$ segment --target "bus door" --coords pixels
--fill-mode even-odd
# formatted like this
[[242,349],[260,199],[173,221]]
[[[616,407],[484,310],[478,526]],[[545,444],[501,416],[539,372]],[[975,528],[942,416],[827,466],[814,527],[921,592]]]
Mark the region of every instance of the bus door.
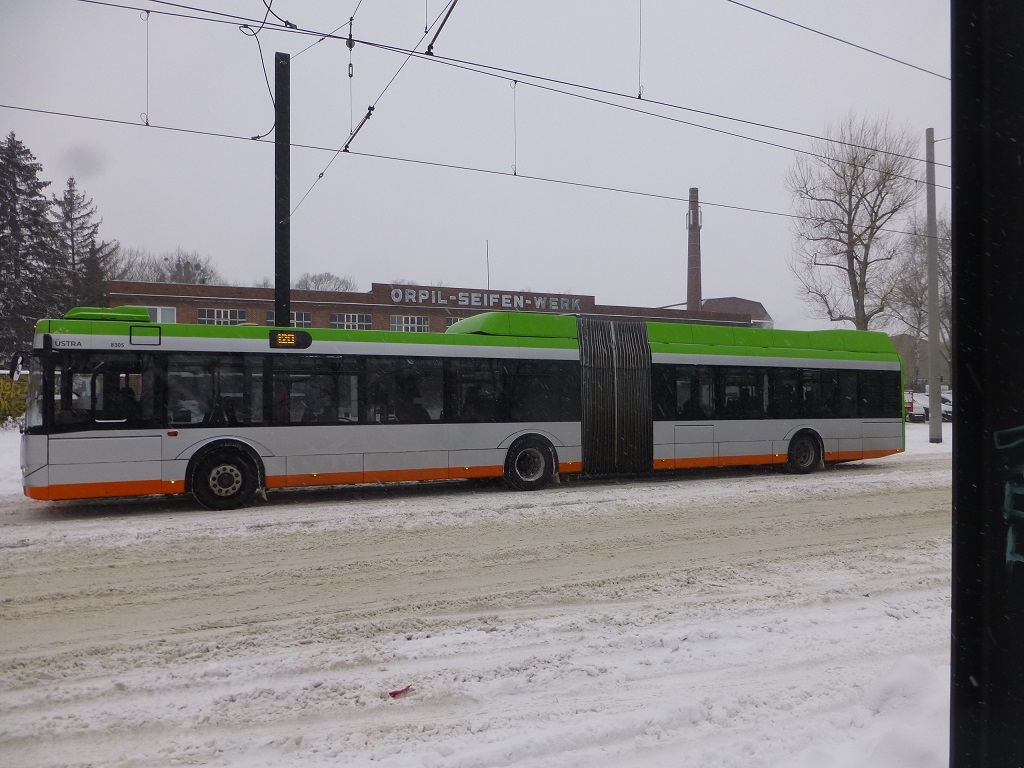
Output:
[[714,369],[710,366],[691,364],[678,364],[672,367],[674,375],[672,380],[674,403],[674,416],[686,424],[676,424],[674,428],[675,464],[676,468],[689,468],[715,466],[718,462],[718,445],[716,441],[716,430],[712,421],[715,415],[715,386]]
[[54,398],[48,450],[50,499],[161,492],[161,439],[159,435],[139,432],[153,421],[152,373],[138,355],[65,353],[56,363],[54,373]]

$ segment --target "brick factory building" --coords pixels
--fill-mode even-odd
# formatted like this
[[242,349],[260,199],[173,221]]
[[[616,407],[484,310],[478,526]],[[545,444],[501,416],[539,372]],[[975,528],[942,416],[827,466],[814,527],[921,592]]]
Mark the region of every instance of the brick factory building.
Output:
[[[291,290],[292,325],[299,327],[442,332],[455,321],[483,312],[496,310],[587,315],[745,326],[771,327],[771,319],[760,304],[746,300],[719,299],[713,311],[692,312],[688,310],[598,305],[593,296],[524,291],[509,291],[398,284],[374,283],[369,293]],[[112,281],[108,285],[110,306],[130,305],[147,307],[155,321],[208,324],[251,323],[261,325],[274,325],[274,288]]]

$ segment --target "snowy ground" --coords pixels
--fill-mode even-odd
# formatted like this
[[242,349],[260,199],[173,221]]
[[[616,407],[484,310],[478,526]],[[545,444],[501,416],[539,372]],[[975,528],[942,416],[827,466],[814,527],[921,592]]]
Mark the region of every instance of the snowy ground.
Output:
[[798,477],[762,470],[686,473],[632,482],[574,482],[527,494],[456,483],[277,494],[254,508],[231,513],[206,513],[179,499],[47,505],[20,496],[16,433],[0,431],[0,764],[14,766],[291,766],[346,765],[457,767],[782,766],[789,768],[938,768],[947,764],[949,647],[951,434],[939,446],[928,443],[928,425],[907,425],[908,453]]

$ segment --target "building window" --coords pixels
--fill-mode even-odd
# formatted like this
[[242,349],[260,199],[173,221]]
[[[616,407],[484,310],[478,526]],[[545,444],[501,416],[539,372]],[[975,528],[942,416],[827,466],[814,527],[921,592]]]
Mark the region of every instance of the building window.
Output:
[[[302,328],[312,328],[312,319],[311,312],[294,312],[290,312],[291,327]],[[275,326],[275,310],[268,310],[266,314],[266,326]]]
[[200,308],[198,314],[197,324],[218,325],[234,325],[246,322],[246,309]]
[[372,315],[366,314],[332,313],[330,316],[330,326],[333,329],[350,330],[372,330]]
[[392,315],[390,319],[390,329],[393,331],[418,332],[429,332],[429,316],[414,316]]
[[464,318],[456,317],[447,317],[446,320],[445,327],[448,328]]
[[166,323],[176,323],[176,307],[130,305],[131,306],[140,306],[148,312],[151,322]]

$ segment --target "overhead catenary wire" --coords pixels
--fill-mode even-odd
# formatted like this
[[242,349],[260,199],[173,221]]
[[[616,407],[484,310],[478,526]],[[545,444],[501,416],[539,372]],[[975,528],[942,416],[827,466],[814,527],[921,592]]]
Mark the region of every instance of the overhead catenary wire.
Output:
[[[337,158],[340,153],[350,151],[350,146],[356,135],[371,117],[379,102],[394,82],[412,57],[410,52],[374,101],[368,108],[366,113],[359,123],[350,133],[344,145],[335,151],[334,155],[310,186],[294,208],[290,211],[290,216],[294,214],[324,177],[327,171]],[[435,25],[444,13],[450,14],[457,0],[450,0],[435,20]],[[417,43],[413,51],[420,45],[429,33],[429,26]],[[350,36],[346,43],[351,50],[355,43]],[[449,17],[445,14],[445,20]]]
[[150,101],[150,38],[149,19],[150,15],[148,11],[143,11],[141,17],[145,24],[146,48],[146,65],[145,69],[146,87],[146,109],[140,116],[145,125],[149,125]]
[[638,41],[637,64],[637,83],[638,89],[637,98],[640,99],[643,97],[642,72],[643,36],[643,0],[638,0]]
[[[352,40],[351,30],[352,24],[362,4],[363,0],[359,0],[355,8],[350,15],[348,22],[343,23],[327,34],[322,36],[317,40],[291,56],[292,61],[293,60],[315,46],[332,37],[347,24],[349,27],[349,37],[347,42]],[[351,52],[352,47],[350,44],[349,48]],[[350,59],[350,67],[351,65],[351,57]]]
[[[422,60],[432,61],[467,71],[510,81],[515,80],[539,89],[570,96],[620,109],[676,122],[796,152],[806,151],[696,123],[680,120],[637,107],[633,104],[611,102],[548,86],[540,85],[532,80],[635,101],[629,94],[525,72],[441,56],[433,56]],[[645,104],[683,111],[723,120],[788,134],[849,148],[862,149],[898,158],[924,163],[924,159],[914,156],[897,153],[874,147],[844,141],[801,131],[657,100],[643,99]],[[410,51],[383,44],[367,41],[359,41],[364,45],[395,52],[404,55]],[[937,167],[952,167],[946,163],[936,163]]]
[[446,25],[453,12],[458,0],[451,0],[447,10],[441,23],[427,47],[425,51],[426,55],[433,55],[433,47],[443,29]]
[[[497,77],[503,75],[528,83],[534,87],[541,88],[534,80],[625,99],[634,100],[633,96],[612,90],[490,65],[434,55],[428,56],[415,50],[367,40],[355,39],[355,43],[403,55],[408,59],[413,57],[457,67],[480,74]],[[644,99],[644,104],[682,111],[833,144],[867,150],[924,163],[922,158],[894,153],[878,148],[850,143],[811,133],[663,101]],[[318,43],[328,39],[347,41],[347,37],[339,37],[336,33],[344,24],[329,33],[268,24],[267,28],[275,31],[319,37]],[[795,152],[810,153],[790,147],[686,121],[677,121],[710,131],[717,132]],[[671,120],[668,116],[639,109],[633,105],[588,99],[611,107]],[[229,20],[202,17],[163,11],[152,12],[190,20],[226,24],[233,23]],[[138,7],[114,3],[107,0],[77,0],[77,2],[126,10],[144,10]],[[209,11],[235,19],[259,24],[259,20]],[[583,95],[550,88],[550,92],[561,93],[587,100]],[[204,9],[166,2],[164,4],[205,12]],[[949,163],[935,163],[936,167],[951,168]],[[153,3],[164,0],[147,0]]]
[[952,80],[949,76],[936,72],[875,50],[834,35],[829,34],[821,31],[735,0],[724,0],[734,5],[757,13],[823,37],[916,70],[929,74],[947,81]]
[[[390,161],[516,179],[522,179],[571,187],[616,193],[675,202],[688,202],[688,197],[657,193],[534,175],[515,174],[506,171],[366,152],[350,151],[351,156]],[[242,141],[252,144],[255,139],[246,136],[172,126],[153,124],[146,126],[132,121],[0,103],[0,108],[58,117],[90,121],[136,128],[148,128],[203,137]],[[701,205],[739,211],[792,219],[814,221],[814,217],[803,216],[796,214],[702,200]],[[340,149],[294,142],[289,145],[294,149],[300,149],[341,154]],[[880,228],[879,231],[919,237],[927,237],[923,233],[889,228]],[[274,145],[264,138],[256,139],[255,143]]]
[[[244,34],[252,38],[257,44],[259,58],[271,101],[272,107],[276,107],[275,96],[269,78],[266,67],[266,63],[262,51],[262,47],[259,40],[259,30],[253,30],[247,23],[239,26],[240,31]],[[271,127],[266,132],[250,137],[253,139],[261,139],[273,132],[276,127],[276,116],[275,120]]]
[[[577,98],[582,100],[609,106],[743,140],[780,149],[797,154],[808,156],[867,170],[879,170],[868,165],[857,163],[838,157],[827,155],[766,140],[665,115],[628,104],[620,104],[547,85],[540,85],[528,81],[521,81],[537,89]],[[924,163],[918,158],[871,147],[820,137],[815,137],[824,143],[866,150],[889,156]],[[510,82],[521,82],[514,79],[512,74],[499,74],[473,69],[470,63],[458,62],[440,57],[423,57],[427,60],[436,60],[454,67],[501,79]],[[925,183],[922,179],[893,173],[893,177],[919,184]],[[936,185],[938,189],[951,189],[944,185]],[[528,77],[527,73],[518,73]]]
[[518,129],[517,106],[516,89],[517,83],[513,82],[511,86],[512,91],[513,119],[513,163],[512,165],[513,175],[517,175],[518,157]]

